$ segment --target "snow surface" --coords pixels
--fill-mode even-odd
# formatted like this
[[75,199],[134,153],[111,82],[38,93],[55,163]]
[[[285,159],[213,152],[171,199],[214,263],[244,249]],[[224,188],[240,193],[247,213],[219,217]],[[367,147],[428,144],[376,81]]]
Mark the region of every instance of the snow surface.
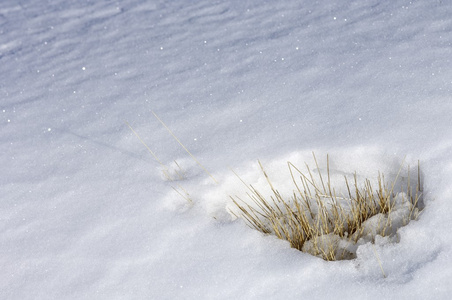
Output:
[[[0,299],[358,299],[450,299],[452,271],[452,120],[452,44],[452,4],[448,1],[273,1],[105,1],[62,1],[1,0],[0,5],[0,200]],[[420,218],[399,230],[400,243],[388,243],[382,238],[358,247],[356,260],[328,262],[291,248],[288,243],[250,229],[240,220],[232,220],[227,211],[228,195],[240,195],[244,189],[229,167],[255,186],[264,182],[256,161],[260,159],[281,192],[291,192],[286,161],[297,164],[311,160],[311,150],[323,159],[328,152],[335,170],[373,177],[379,172],[396,173],[403,158],[413,167],[421,159],[425,209]],[[160,166],[123,122],[128,121],[164,164],[175,167],[174,159],[186,173],[184,179],[173,183],[163,178]],[[174,140],[152,114],[154,110],[220,183],[216,185]],[[190,194],[192,206],[171,188],[180,186]],[[376,252],[387,276],[383,279]]]

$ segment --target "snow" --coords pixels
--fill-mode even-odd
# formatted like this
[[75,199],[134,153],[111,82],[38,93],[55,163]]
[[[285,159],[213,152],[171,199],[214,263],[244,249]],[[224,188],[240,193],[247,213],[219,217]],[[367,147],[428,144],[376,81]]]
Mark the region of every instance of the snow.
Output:
[[[449,299],[451,294],[452,216],[452,139],[451,135],[452,45],[452,5],[445,1],[341,1],[319,2],[290,0],[277,2],[245,1],[74,1],[55,0],[50,2],[1,0],[0,6],[0,196],[0,299],[203,299],[366,298]],[[242,220],[233,220],[228,212],[229,195],[242,195],[244,187],[230,169],[254,186],[266,185],[256,160],[261,161],[280,192],[291,193],[287,160],[297,165],[312,161],[312,150],[320,158],[329,154],[333,170],[368,177],[396,173],[403,159],[413,167],[421,160],[425,208],[418,220],[398,229],[398,244],[377,236],[375,244],[365,243],[356,247],[357,259],[329,262],[291,248],[288,243],[250,229]],[[166,181],[160,165],[125,124],[126,120],[174,175],[179,165],[186,175],[179,181]],[[153,110],[218,181],[216,185],[152,115]],[[172,189],[185,190],[194,203],[190,203]]]

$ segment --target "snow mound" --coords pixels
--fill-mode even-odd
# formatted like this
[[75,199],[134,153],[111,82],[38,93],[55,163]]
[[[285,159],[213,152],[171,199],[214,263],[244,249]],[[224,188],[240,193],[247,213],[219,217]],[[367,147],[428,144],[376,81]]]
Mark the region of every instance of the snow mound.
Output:
[[[246,190],[240,191],[231,185],[231,178],[226,178],[225,183],[216,194],[228,194],[231,201],[220,200],[223,205],[224,212],[220,213],[221,205],[210,203],[209,207],[219,218],[227,219],[225,211],[229,212],[230,219],[243,218],[249,226],[264,233],[275,235],[279,238],[289,241],[292,247],[327,260],[353,259],[357,257],[358,246],[368,243],[374,243],[377,237],[385,237],[388,243],[398,241],[397,230],[419,216],[422,197],[421,188],[421,174],[411,175],[409,166],[403,166],[402,160],[393,157],[389,159],[384,154],[370,151],[364,152],[360,149],[348,149],[336,156],[339,162],[332,167],[329,158],[320,165],[315,156],[309,159],[315,168],[310,169],[308,163],[305,164],[307,170],[304,175],[291,161],[296,161],[300,165],[300,159],[308,159],[305,152],[293,153],[286,158],[287,162],[282,164],[283,158],[268,162],[268,169],[259,162],[260,167],[247,172],[243,177],[232,171],[237,184]],[[353,172],[350,167],[359,167],[351,163],[340,164],[346,161],[346,156],[355,157],[366,152],[368,163]],[[277,165],[281,166],[288,165],[289,171],[282,168],[277,169]],[[389,174],[386,178],[380,171],[384,169]],[[375,168],[372,174],[368,166]],[[208,198],[215,198],[212,192]],[[294,176],[295,170],[301,174]],[[360,162],[367,162],[361,158]],[[300,176],[298,183],[296,176]]]

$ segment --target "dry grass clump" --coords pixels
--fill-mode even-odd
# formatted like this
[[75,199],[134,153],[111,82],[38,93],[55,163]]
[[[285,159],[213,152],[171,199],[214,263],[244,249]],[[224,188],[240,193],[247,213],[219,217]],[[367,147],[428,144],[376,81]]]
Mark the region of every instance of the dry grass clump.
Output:
[[[414,194],[410,184],[409,167],[406,186],[401,185],[398,181],[402,166],[390,185],[386,183],[384,175],[380,173],[375,183],[366,178],[363,182],[358,182],[358,177],[356,173],[350,178],[344,175],[344,187],[333,187],[330,175],[329,160],[327,155],[327,164],[326,173],[323,177],[314,154],[316,168],[313,173],[306,164],[306,173],[301,172],[296,166],[288,161],[288,166],[294,186],[292,197],[283,197],[273,185],[261,163],[259,162],[260,167],[272,192],[271,196],[267,197],[252,185],[248,185],[242,180],[249,190],[247,202],[237,197],[231,197],[238,209],[237,213],[231,212],[238,217],[243,217],[251,227],[266,234],[274,234],[279,238],[289,241],[292,247],[327,260],[350,259],[356,257],[356,249],[359,244],[375,240],[376,235],[393,237],[399,227],[406,225],[410,220],[418,218],[419,212],[419,203],[421,199],[421,186],[419,164],[418,169],[417,183]],[[174,165],[171,169],[163,163],[132,128],[129,123],[125,123],[161,166],[164,178],[172,182],[185,179],[186,174],[175,160]],[[169,133],[214,182],[219,183],[182,143],[159,117],[153,112],[156,119],[167,129]],[[192,205],[193,201],[187,191],[179,185],[172,188]]]
[[357,243],[365,241],[373,241],[376,235],[387,236],[394,235],[397,228],[407,224],[410,220],[418,217],[419,213],[418,204],[421,196],[420,179],[418,174],[418,183],[413,194],[409,178],[405,187],[398,183],[401,168],[391,184],[386,184],[383,174],[379,174],[375,185],[368,178],[359,183],[356,173],[350,179],[344,176],[344,186],[337,193],[331,182],[328,156],[326,174],[322,175],[314,155],[316,170],[312,172],[307,164],[305,174],[288,161],[288,165],[294,188],[292,197],[284,198],[273,185],[263,166],[258,162],[271,190],[271,196],[265,196],[259,190],[241,180],[248,188],[247,201],[236,197],[230,197],[239,210],[234,214],[245,219],[250,227],[267,234],[273,234],[281,239],[289,241],[292,247],[327,260],[351,259],[356,257]]

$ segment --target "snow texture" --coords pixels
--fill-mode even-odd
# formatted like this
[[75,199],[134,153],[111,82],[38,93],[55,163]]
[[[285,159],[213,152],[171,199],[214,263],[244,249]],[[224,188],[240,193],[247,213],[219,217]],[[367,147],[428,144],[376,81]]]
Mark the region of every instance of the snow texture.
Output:
[[[450,299],[452,291],[452,188],[452,100],[452,4],[448,1],[294,1],[143,1],[62,1],[1,0],[0,4],[0,212],[0,299],[407,299]],[[289,243],[248,228],[242,220],[233,220],[228,212],[230,196],[242,195],[244,188],[230,168],[255,187],[266,185],[256,160],[261,161],[281,193],[292,193],[286,162],[312,165],[312,150],[320,158],[330,155],[331,169],[374,179],[380,171],[388,176],[396,174],[402,161],[413,167],[421,160],[424,210],[419,218],[398,230],[398,243],[390,243],[387,236],[357,246],[354,260],[330,262],[290,248]],[[155,119],[152,110],[167,124],[178,138],[220,183],[216,184]],[[166,180],[160,165],[125,124],[126,120],[174,176],[182,169],[183,177],[176,181]],[[190,202],[173,190],[189,194]],[[382,276],[378,256],[387,278]]]

